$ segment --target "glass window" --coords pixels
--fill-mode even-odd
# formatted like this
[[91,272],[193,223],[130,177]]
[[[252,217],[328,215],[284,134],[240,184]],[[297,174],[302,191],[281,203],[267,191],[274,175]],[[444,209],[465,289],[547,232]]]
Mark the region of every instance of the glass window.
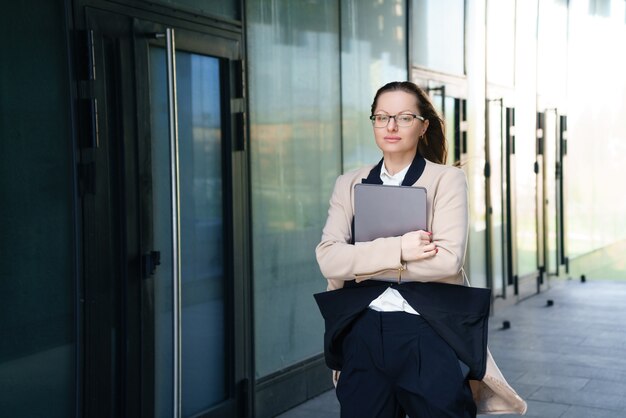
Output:
[[[5,43],[0,71],[0,197],[0,216],[2,224],[0,236],[0,386],[0,415],[4,417],[36,417],[65,418],[74,416],[76,395],[75,375],[76,347],[75,288],[76,284],[72,166],[72,150],[69,108],[70,104],[63,2],[16,2],[4,4],[0,23]],[[45,64],[45,71],[33,64],[33,56]]]
[[341,30],[342,42],[341,61],[342,75],[343,159],[343,170],[347,171],[368,164],[376,163],[381,158],[381,154],[373,139],[371,124],[369,120],[371,102],[377,89],[389,81],[407,80],[406,37],[406,4],[404,0],[365,2],[354,0],[342,0],[341,5],[342,25]]
[[487,3],[487,78],[489,83],[510,87],[514,86],[515,48],[515,16],[516,0],[489,0]]
[[456,75],[464,75],[464,53],[465,11],[464,0],[412,0],[412,14],[411,21],[412,65]]
[[256,375],[261,377],[322,352],[323,322],[312,295],[325,289],[326,283],[319,271],[314,252],[327,216],[329,198],[341,165],[340,133],[339,39],[339,8],[336,0],[321,0],[314,2],[298,2],[297,7],[292,1],[256,0],[246,2],[248,29],[252,209]]
[[[565,209],[567,220],[567,250],[571,258],[585,254],[613,243],[626,239],[626,199],[608,179],[620,179],[624,177],[624,165],[621,157],[626,151],[626,125],[623,121],[623,116],[626,112],[624,97],[626,90],[626,58],[623,53],[606,53],[608,48],[626,43],[626,35],[622,19],[626,6],[623,1],[612,1],[611,6],[611,17],[594,14],[589,14],[589,10],[576,2],[570,2],[568,51],[567,152],[564,180],[568,199]],[[586,265],[586,269],[591,270],[592,266]]]

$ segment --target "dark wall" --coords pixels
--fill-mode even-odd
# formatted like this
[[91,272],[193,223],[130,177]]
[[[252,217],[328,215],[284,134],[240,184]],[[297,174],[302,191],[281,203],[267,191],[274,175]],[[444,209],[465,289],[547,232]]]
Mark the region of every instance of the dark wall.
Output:
[[75,324],[74,305],[75,271],[72,144],[70,110],[69,70],[64,2],[60,0],[23,0],[3,3],[0,13],[0,175],[0,385],[0,411],[7,416],[72,416],[75,393],[74,375],[75,347]]

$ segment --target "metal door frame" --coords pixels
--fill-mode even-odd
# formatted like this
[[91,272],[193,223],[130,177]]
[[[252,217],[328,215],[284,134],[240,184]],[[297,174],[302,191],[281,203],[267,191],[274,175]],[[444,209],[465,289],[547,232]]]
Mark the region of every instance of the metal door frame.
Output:
[[[115,19],[102,26],[121,25],[119,40],[124,30],[133,28],[131,21],[143,20],[153,22],[166,28],[176,28],[176,34],[191,49],[207,49],[206,36],[214,40],[209,45],[220,59],[220,72],[226,74],[222,104],[224,135],[228,140],[224,142],[224,178],[233,180],[224,198],[229,210],[224,213],[224,222],[230,226],[225,237],[237,255],[231,254],[229,265],[232,281],[226,280],[232,310],[228,313],[227,338],[231,342],[227,351],[231,358],[227,369],[232,378],[228,388],[230,394],[229,409],[241,416],[252,416],[254,372],[252,346],[251,272],[250,225],[249,215],[247,135],[242,57],[244,53],[242,28],[224,23],[206,26],[207,18],[182,16],[176,12],[168,16],[156,13],[148,3],[140,9],[98,0],[74,0],[74,29],[77,40],[89,38],[87,9],[109,14]],[[119,398],[118,413],[130,416],[152,416],[154,406],[149,394],[150,365],[151,353],[142,348],[137,332],[150,332],[149,322],[138,307],[135,311],[120,311],[117,325],[125,332],[131,332],[126,340],[133,360],[122,355],[119,360],[125,364],[124,368],[98,372],[98,365],[84,366],[93,363],[91,351],[82,343],[79,351],[80,365],[78,380],[81,394],[78,411],[94,410],[112,398]],[[86,172],[80,186],[96,193],[102,174],[89,162],[99,153],[98,146],[103,132],[102,119],[98,122],[98,116],[102,117],[106,103],[102,102],[97,110],[98,84],[106,74],[96,69],[93,80],[78,80],[76,98],[79,102],[79,120],[90,120],[94,123],[79,128],[78,146],[80,151],[79,170]],[[137,59],[132,70],[124,70],[125,85],[116,87],[123,92],[126,106],[139,106],[146,93],[140,86],[143,68]],[[82,245],[85,249],[82,283],[90,282],[89,265],[98,257],[90,248],[89,228],[85,229]],[[85,390],[85,386],[96,380],[101,373],[107,373],[119,382],[116,393],[109,393],[106,385],[95,391]],[[139,258],[115,263],[118,269],[124,269],[126,265],[133,266],[136,276],[145,267]],[[96,57],[99,53],[85,54],[77,42],[74,48],[77,63],[82,66],[87,56]],[[134,214],[129,221],[130,229],[141,229],[146,220]],[[144,302],[150,287],[146,280],[141,279],[141,292],[136,288],[131,296],[142,295]],[[138,136],[146,122],[137,111],[134,132]],[[84,301],[79,320],[87,330],[94,325],[85,315]],[[199,415],[205,417],[219,416],[225,409],[214,408]],[[129,191],[118,190],[119,196],[131,197],[138,187],[136,183]],[[82,214],[83,223],[90,224],[91,215],[83,209]],[[140,175],[136,165],[134,172],[130,166],[125,172],[132,176]],[[129,374],[136,375],[139,371],[143,377],[126,382]],[[135,202],[125,200],[127,207],[141,203],[138,198]],[[126,296],[120,295],[126,306],[130,306]],[[138,41],[125,39],[135,48]],[[125,226],[116,233],[123,234],[128,230]],[[119,213],[125,214],[127,210],[120,206]],[[81,299],[85,297],[83,284]],[[194,36],[202,39],[193,41]]]

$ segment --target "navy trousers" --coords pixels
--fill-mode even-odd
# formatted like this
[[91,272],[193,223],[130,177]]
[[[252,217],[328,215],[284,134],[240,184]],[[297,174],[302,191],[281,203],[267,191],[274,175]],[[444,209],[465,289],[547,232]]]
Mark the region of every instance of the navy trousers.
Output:
[[469,384],[454,352],[420,316],[399,312],[382,312],[366,309],[355,322],[343,342],[344,363],[336,391],[341,408],[341,418],[403,418],[407,415],[411,418],[475,418],[476,410]]

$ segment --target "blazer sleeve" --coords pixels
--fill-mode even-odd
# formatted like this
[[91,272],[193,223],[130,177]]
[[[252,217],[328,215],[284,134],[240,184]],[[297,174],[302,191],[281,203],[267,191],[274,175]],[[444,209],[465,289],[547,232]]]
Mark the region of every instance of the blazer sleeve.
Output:
[[407,270],[402,274],[402,280],[411,281],[436,281],[459,275],[463,266],[467,244],[469,223],[468,194],[468,187],[465,174],[461,169],[448,167],[439,178],[435,188],[435,194],[433,200],[433,205],[431,229],[433,240],[438,249],[438,253],[432,258],[405,263]]
[[396,271],[404,268],[401,259],[401,237],[380,238],[373,241],[351,244],[353,210],[352,203],[352,180],[347,174],[338,177],[331,197],[327,220],[323,229],[321,241],[316,248],[316,256],[321,272],[328,281],[328,291],[343,287],[343,281],[352,280],[360,276],[372,277],[378,274]]

